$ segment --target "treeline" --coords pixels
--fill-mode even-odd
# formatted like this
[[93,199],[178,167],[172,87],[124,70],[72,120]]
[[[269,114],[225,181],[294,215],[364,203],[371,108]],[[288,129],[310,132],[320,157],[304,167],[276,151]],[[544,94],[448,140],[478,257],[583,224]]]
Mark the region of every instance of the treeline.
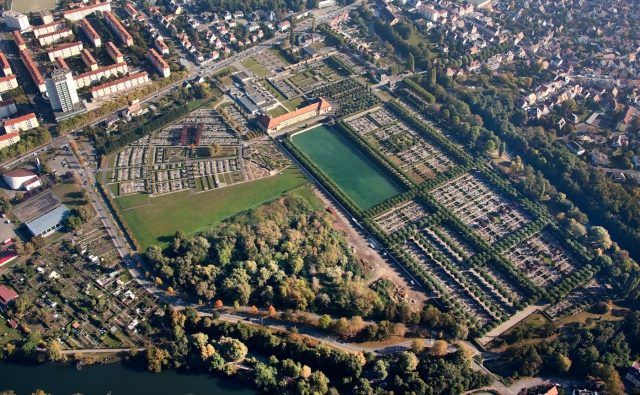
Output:
[[99,186],[104,197],[109,203],[111,207],[115,213],[119,223],[119,225],[123,227],[125,231],[127,236],[131,241],[137,251],[142,250],[134,234],[129,227],[127,223],[123,218],[121,212],[116,208],[116,204],[111,197],[110,191],[106,185],[101,183]]
[[326,23],[321,23],[323,24],[318,25],[318,29],[326,36],[325,39],[326,41],[328,38],[328,42],[338,47],[342,46],[346,43],[346,39],[341,35],[335,31]]
[[329,64],[335,68],[337,69],[341,69],[343,74],[347,76],[349,76],[353,74],[356,74],[355,70],[350,66],[346,64],[343,60],[334,55],[332,55],[327,58]]

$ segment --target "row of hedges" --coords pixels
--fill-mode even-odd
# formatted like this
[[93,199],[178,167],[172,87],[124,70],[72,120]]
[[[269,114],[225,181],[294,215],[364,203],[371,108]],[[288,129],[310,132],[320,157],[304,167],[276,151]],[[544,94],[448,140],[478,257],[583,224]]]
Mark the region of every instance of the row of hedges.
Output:
[[340,68],[347,76],[354,74],[356,74],[355,70],[350,66],[346,64],[343,60],[339,58],[334,55],[332,55],[327,58],[329,64],[336,68]]
[[433,95],[421,87],[410,78],[404,78],[403,82],[408,88],[429,103],[435,103],[436,100],[434,95]]

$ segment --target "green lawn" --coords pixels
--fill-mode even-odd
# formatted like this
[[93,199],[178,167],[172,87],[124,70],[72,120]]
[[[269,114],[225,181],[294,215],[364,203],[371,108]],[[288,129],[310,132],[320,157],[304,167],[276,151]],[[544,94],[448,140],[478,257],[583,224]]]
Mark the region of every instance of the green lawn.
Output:
[[81,192],[82,188],[79,184],[75,184],[71,181],[67,181],[57,185],[53,189],[54,192],[65,206],[71,210],[76,209],[80,206],[86,205],[86,202],[83,200]]
[[325,205],[320,198],[317,197],[314,193],[312,184],[308,184],[292,190],[285,194],[288,195],[296,194],[304,198],[310,206],[314,209],[324,209]]
[[203,231],[230,216],[275,198],[291,190],[307,183],[307,179],[296,169],[286,169],[281,174],[263,179],[231,186],[193,195],[186,191],[153,198],[150,205],[121,213],[124,219],[133,232],[143,251],[151,244],[162,245],[171,241],[173,236],[178,229],[190,233]]
[[286,99],[272,84],[265,80],[262,81],[260,81],[260,84],[268,90],[278,101],[282,102],[286,101]]
[[285,64],[285,66],[291,65],[291,61],[290,63],[285,57],[284,58],[281,54],[278,49],[269,49],[270,52],[281,61]]
[[109,187],[112,192],[116,197],[119,196],[119,184],[117,183],[113,183],[115,184],[109,184]]
[[281,103],[291,111],[295,111],[297,106],[298,107],[302,107],[300,106],[305,102],[304,98],[300,97],[299,97],[292,99],[283,103]]
[[149,203],[150,198],[148,194],[134,194],[130,195],[124,196],[115,199],[117,203],[119,209],[122,210],[141,205]]
[[253,58],[251,57],[242,61],[241,64],[247,68],[248,68],[254,72],[258,77],[265,77],[273,73],[270,72],[272,71],[267,70]]
[[285,108],[281,106],[278,106],[273,109],[268,111],[267,110],[267,114],[272,117],[275,117],[286,114],[288,113],[286,109]]
[[317,51],[318,50],[325,47],[327,45],[323,42],[316,42],[311,44],[310,47]]

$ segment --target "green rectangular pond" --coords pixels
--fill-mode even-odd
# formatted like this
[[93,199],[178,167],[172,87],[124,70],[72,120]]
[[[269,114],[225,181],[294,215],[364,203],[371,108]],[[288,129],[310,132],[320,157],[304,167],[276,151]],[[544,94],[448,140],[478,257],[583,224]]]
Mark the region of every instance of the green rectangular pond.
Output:
[[361,208],[365,210],[377,205],[403,192],[401,188],[393,182],[373,163],[336,131],[328,126],[318,126],[307,131],[294,135],[291,140]]

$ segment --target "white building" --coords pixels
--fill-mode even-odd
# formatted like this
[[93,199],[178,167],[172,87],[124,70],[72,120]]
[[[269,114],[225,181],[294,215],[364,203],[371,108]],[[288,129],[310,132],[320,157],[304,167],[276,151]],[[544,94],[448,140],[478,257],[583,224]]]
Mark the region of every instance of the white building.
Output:
[[10,10],[4,12],[3,16],[6,24],[9,29],[15,30],[19,30],[21,31],[29,28],[30,24],[27,16],[23,14]]
[[115,63],[120,63],[124,62],[124,59],[122,54],[116,46],[111,42],[107,42],[106,45],[107,52],[112,59]]
[[128,73],[128,66],[125,62],[119,63],[99,68],[96,70],[87,72],[73,77],[77,89],[87,86],[97,84],[102,77],[108,78],[113,75],[117,75],[119,73],[124,75]]
[[47,52],[48,57],[51,62],[55,61],[55,58],[60,57],[64,59],[75,56],[80,55],[81,50],[83,49],[83,43],[80,41],[74,43],[64,44],[59,46],[48,51]]
[[0,51],[0,67],[2,71],[5,76],[8,76],[13,74],[11,67],[4,53]]
[[37,86],[40,93],[46,92],[46,87],[45,82],[42,76],[37,67],[33,61],[28,51],[24,50],[20,50],[19,52],[25,66],[29,72],[32,79]]
[[336,5],[336,1],[334,0],[322,0],[318,2],[318,8],[321,9],[329,7]]
[[64,20],[61,20],[42,25],[36,26],[33,28],[33,32],[36,38],[40,37],[42,35],[52,33],[66,28],[66,24]]
[[151,62],[158,71],[162,77],[166,78],[170,76],[170,67],[162,57],[153,49],[149,49],[148,53],[148,57]]
[[56,112],[66,112],[73,111],[79,102],[75,84],[72,73],[69,69],[64,68],[54,70],[46,81],[47,93],[48,91],[51,107]]
[[0,102],[0,117],[3,118],[8,117],[13,114],[17,113],[17,109],[15,100],[11,99],[10,99]]
[[147,72],[141,72],[136,74],[132,75],[101,85],[91,88],[90,93],[91,91],[92,98],[97,98],[111,95],[117,92],[129,89],[142,84],[143,84],[149,81]]
[[45,237],[55,232],[63,227],[64,220],[73,214],[63,204],[54,209],[26,223],[26,225],[32,235],[37,236]]
[[30,170],[25,168],[20,168],[7,173],[3,175],[3,178],[10,188],[16,190],[23,188],[25,183],[29,182],[29,181],[38,179],[37,175]]
[[104,11],[104,20],[105,22],[119,38],[125,46],[133,46],[133,38],[129,33],[114,15],[108,11]]
[[20,137],[19,135],[20,133],[16,131],[17,132],[7,133],[9,134],[0,135],[0,149],[8,147],[20,141]]
[[97,11],[105,12],[106,11],[111,11],[111,7],[110,2],[100,2],[102,3],[93,4],[83,7],[65,11],[63,13],[63,18],[68,19],[72,21],[76,21],[80,20],[84,18],[88,15],[92,14]]
[[98,64],[94,57],[91,54],[87,49],[83,49],[81,52],[81,57],[84,62],[90,70],[94,71],[94,70],[98,69]]
[[50,45],[60,41],[65,38],[70,36],[73,34],[71,28],[65,28],[60,30],[49,33],[43,34],[38,37],[38,39],[40,46]]
[[39,126],[35,113],[31,113],[26,115],[16,118],[8,120],[4,123],[5,133],[10,133],[18,131],[26,131],[35,128]]
[[435,9],[432,5],[420,5],[417,9],[420,14],[426,19],[432,22],[436,22],[439,18],[443,18],[447,16],[447,11],[445,10],[440,11]]
[[154,42],[156,48],[161,55],[168,54],[169,54],[169,48],[163,39],[159,38],[155,40],[155,44]]
[[15,75],[8,75],[10,76],[2,77],[0,79],[0,93],[3,93],[9,91],[18,87],[18,84],[17,79]]

